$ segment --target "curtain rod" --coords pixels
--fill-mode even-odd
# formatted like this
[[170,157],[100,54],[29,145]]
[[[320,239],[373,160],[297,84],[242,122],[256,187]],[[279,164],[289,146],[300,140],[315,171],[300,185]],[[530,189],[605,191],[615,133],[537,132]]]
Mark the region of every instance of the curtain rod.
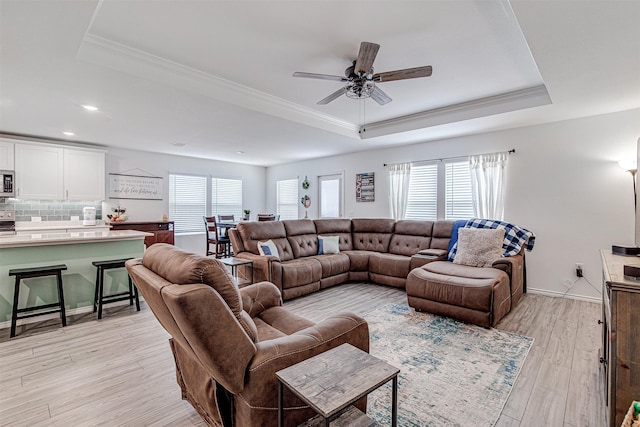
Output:
[[[464,158],[468,158],[470,156],[456,156],[452,157],[447,157],[430,159],[413,161],[409,163],[417,163],[433,161],[442,161],[456,159]],[[507,151],[508,154],[512,154],[516,152],[516,150],[515,149],[511,149]],[[398,163],[393,163],[389,164],[385,163],[382,165],[385,167],[391,165],[400,164]],[[492,153],[484,153],[480,155],[483,155],[498,154],[501,152],[496,152]]]

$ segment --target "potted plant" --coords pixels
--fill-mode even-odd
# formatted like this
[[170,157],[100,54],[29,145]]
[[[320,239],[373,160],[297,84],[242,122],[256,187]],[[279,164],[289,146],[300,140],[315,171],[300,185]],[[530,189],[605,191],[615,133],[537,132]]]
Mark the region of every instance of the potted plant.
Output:
[[243,212],[244,213],[243,220],[249,220],[250,218],[250,210],[248,209],[244,209]]

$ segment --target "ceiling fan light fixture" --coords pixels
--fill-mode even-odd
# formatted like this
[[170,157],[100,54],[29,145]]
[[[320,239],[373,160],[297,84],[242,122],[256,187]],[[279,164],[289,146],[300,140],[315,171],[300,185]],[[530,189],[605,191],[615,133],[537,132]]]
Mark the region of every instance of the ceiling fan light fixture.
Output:
[[375,85],[372,81],[367,81],[361,84],[354,83],[350,83],[346,85],[346,96],[352,99],[357,99],[370,98],[375,89]]

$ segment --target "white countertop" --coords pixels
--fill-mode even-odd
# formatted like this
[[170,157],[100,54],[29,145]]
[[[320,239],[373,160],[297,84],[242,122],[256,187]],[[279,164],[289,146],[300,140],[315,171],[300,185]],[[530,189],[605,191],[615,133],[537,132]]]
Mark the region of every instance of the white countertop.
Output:
[[90,231],[96,228],[103,228],[107,227],[110,228],[110,224],[105,222],[104,220],[97,220],[95,226],[83,226],[81,221],[20,221],[16,222],[16,231],[21,232],[23,231],[28,232],[41,232],[46,233],[46,230],[58,230],[62,229],[84,231]]
[[116,231],[83,231],[63,233],[35,233],[23,235],[0,236],[0,249],[6,248],[34,246],[57,245],[84,243],[141,239],[154,234],[132,230],[118,230]]

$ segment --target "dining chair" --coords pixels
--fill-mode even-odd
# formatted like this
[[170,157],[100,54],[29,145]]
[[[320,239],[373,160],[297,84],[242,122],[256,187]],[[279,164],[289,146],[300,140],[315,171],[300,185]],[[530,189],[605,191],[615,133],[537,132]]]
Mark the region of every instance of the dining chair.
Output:
[[257,214],[257,220],[260,221],[275,221],[276,219],[276,218],[275,214]]
[[[209,217],[203,216],[203,218],[205,225],[207,243],[206,250],[206,256],[215,255],[216,258],[222,258],[230,255],[230,239],[226,236],[222,236],[219,234],[215,216]],[[214,245],[214,251],[211,250],[211,245]]]
[[218,215],[218,220],[219,222],[228,221],[235,221],[235,217],[232,213],[232,215]]

